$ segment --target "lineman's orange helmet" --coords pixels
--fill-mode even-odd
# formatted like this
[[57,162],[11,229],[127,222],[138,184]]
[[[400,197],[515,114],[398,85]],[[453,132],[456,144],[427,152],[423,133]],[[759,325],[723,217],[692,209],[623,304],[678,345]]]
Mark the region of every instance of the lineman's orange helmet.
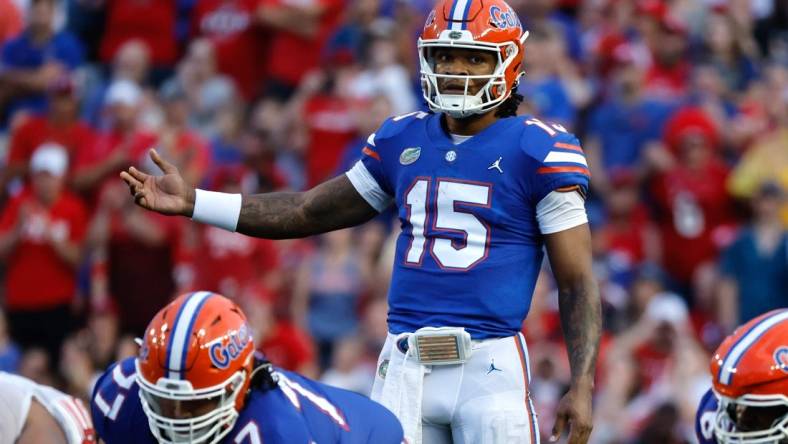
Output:
[[[137,369],[136,377],[140,390],[140,398],[152,432],[161,443],[217,443],[231,430],[244,404],[254,363],[254,346],[245,315],[235,303],[221,295],[209,292],[195,292],[180,296],[157,313],[146,330],[136,363]],[[171,412],[186,411],[185,415]]]
[[[522,73],[523,46],[528,33],[524,31],[517,15],[504,0],[440,0],[429,15],[418,43],[420,57],[421,77],[424,98],[433,111],[446,113],[457,118],[486,112],[500,105],[512,94]],[[497,66],[490,75],[455,75],[435,73],[431,54],[434,49],[446,47],[493,51],[497,58]],[[438,90],[438,79],[458,79],[465,82],[465,95],[443,94]],[[487,79],[488,83],[475,94],[467,94],[472,79]]]
[[720,399],[714,425],[715,436],[720,443],[776,443],[788,440],[788,309],[780,309],[769,312],[750,321],[740,327],[719,346],[711,361],[711,370],[714,390]]

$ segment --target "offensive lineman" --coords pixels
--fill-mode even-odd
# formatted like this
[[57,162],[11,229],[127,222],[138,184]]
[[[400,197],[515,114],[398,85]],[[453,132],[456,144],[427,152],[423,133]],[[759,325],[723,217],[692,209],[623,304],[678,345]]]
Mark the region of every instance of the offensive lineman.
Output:
[[160,310],[152,319],[145,333],[138,356],[113,364],[97,382],[91,401],[91,408],[98,438],[105,444],[263,444],[401,444],[403,430],[397,419],[383,407],[361,395],[315,382],[296,373],[278,369],[254,353],[255,347],[245,315],[234,302],[216,293],[204,291],[182,295]]

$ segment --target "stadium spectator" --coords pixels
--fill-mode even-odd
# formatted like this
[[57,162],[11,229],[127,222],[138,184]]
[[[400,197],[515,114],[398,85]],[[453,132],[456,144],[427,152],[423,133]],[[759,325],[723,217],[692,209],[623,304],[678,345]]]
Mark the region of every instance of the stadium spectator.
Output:
[[100,76],[96,78],[89,77],[86,81],[83,105],[83,117],[95,127],[102,127],[106,126],[105,118],[102,114],[105,106],[108,89],[113,82],[120,80],[127,80],[142,88],[150,83],[151,55],[148,47],[142,40],[128,40],[118,48],[112,61],[111,70],[107,79]]
[[326,69],[313,71],[305,78],[290,104],[290,108],[300,121],[293,128],[301,136],[307,183],[307,187],[311,187],[327,179],[335,170],[344,149],[358,134],[357,122],[354,116],[354,105],[349,87],[354,79],[355,67],[350,60],[343,59],[342,54],[336,53]]
[[392,35],[391,24],[386,27],[380,26],[382,30],[372,35],[360,60],[366,61],[364,68],[352,81],[350,88],[350,93],[355,99],[372,100],[381,96],[387,99],[391,107],[391,113],[398,115],[414,111],[418,108],[411,86],[411,79],[405,67],[399,62],[396,41]]
[[370,283],[371,270],[362,263],[352,243],[352,230],[346,229],[325,234],[321,238],[323,242],[319,249],[301,265],[293,294],[292,309],[295,322],[307,328],[317,344],[320,367],[324,369],[330,365],[336,341],[354,334],[359,330],[359,320],[357,311],[359,300]]
[[695,270],[714,259],[720,246],[728,240],[730,225],[733,221],[732,203],[726,189],[728,169],[718,157],[720,147],[719,131],[709,117],[703,112],[694,108],[686,108],[677,112],[666,125],[664,136],[666,148],[658,157],[654,151],[649,159],[656,172],[649,185],[651,194],[657,207],[657,219],[662,241],[662,265],[671,276],[685,291],[690,288]]
[[[175,165],[179,168],[190,183],[200,183],[206,174],[210,157],[210,152],[207,141],[203,139],[201,135],[188,126],[189,104],[185,91],[178,84],[169,84],[159,95],[163,103],[164,119],[158,133],[158,139],[155,143],[155,147],[166,157],[172,160]],[[153,167],[148,164],[146,168]]]
[[285,316],[277,315],[275,304],[276,295],[264,286],[258,285],[253,285],[245,288],[238,299],[239,304],[247,315],[252,330],[255,343],[260,344],[257,349],[264,353],[266,358],[280,367],[307,375],[319,375],[316,364],[314,346],[308,334]]
[[750,83],[758,76],[757,67],[753,58],[753,54],[756,49],[752,36],[748,34],[737,25],[735,18],[731,16],[727,8],[723,6],[713,11],[708,17],[705,25],[706,31],[704,35],[705,56],[710,64],[714,66],[724,81],[729,91],[741,92],[746,90]]
[[[262,26],[263,17],[257,12],[262,0],[204,0],[196,3],[191,18],[192,35],[206,38],[214,46],[218,71],[232,78],[242,97],[247,100],[255,99],[263,90],[267,70],[272,65],[269,50],[272,38],[269,30]],[[307,25],[308,17],[303,17],[304,22],[297,24],[295,28]],[[277,63],[284,63],[286,59],[280,59]],[[295,54],[289,54],[285,57],[291,57]],[[300,47],[297,51],[304,50]]]
[[0,129],[4,129],[8,123],[10,118],[20,111],[37,112],[44,111],[46,104],[46,91],[62,76],[79,67],[84,57],[82,44],[72,35],[66,31],[56,31],[54,22],[56,4],[55,0],[32,0],[25,31],[5,43],[2,47],[0,57],[0,108],[5,109],[0,118]]
[[[732,196],[741,200],[747,200],[754,196],[762,183],[768,181],[781,185],[783,189],[788,189],[788,152],[785,148],[788,144],[788,95],[784,93],[788,87],[788,68],[774,65],[766,69],[768,77],[763,95],[763,104],[766,109],[762,111],[764,124],[758,136],[744,153],[732,171],[728,183],[728,189]],[[782,211],[783,222],[788,226],[788,202],[784,203]]]
[[776,184],[767,182],[762,185],[752,201],[753,219],[750,225],[741,230],[736,240],[721,255],[720,266],[723,277],[719,284],[719,299],[721,320],[727,332],[759,315],[774,309],[788,306],[788,295],[785,290],[788,286],[788,234],[780,218],[779,210],[785,199],[785,191]]
[[518,92],[523,95],[529,112],[535,115],[563,125],[571,131],[576,120],[576,112],[588,105],[592,97],[592,91],[588,83],[581,75],[566,53],[566,46],[559,31],[552,24],[530,30],[528,53],[524,63],[528,74],[521,80]]
[[[700,399],[709,380],[706,372],[707,356],[692,333],[688,310],[682,299],[673,294],[661,293],[652,298],[638,321],[616,338],[604,362],[604,373],[609,379],[604,385],[600,394],[592,442],[626,442],[642,435],[653,412],[666,402],[674,401],[682,424],[691,424],[697,403]],[[689,429],[684,431],[687,437],[693,432]]]
[[277,62],[270,64],[268,71],[269,81],[267,92],[279,98],[289,98],[299,85],[306,74],[319,66],[328,38],[337,30],[341,18],[343,3],[337,0],[314,0],[299,2],[288,0],[263,0],[258,10],[258,16],[264,25],[270,28],[271,36],[269,59]]
[[609,176],[610,190],[605,198],[605,221],[597,228],[594,240],[595,250],[602,255],[609,274],[608,279],[628,289],[638,268],[645,263],[658,263],[660,259],[659,234],[650,219],[648,208],[640,199],[640,192],[636,175],[633,170],[619,168],[611,171]]
[[128,80],[119,80],[112,83],[107,92],[105,101],[110,127],[99,133],[94,142],[80,150],[76,158],[72,183],[74,188],[90,198],[91,204],[95,203],[96,194],[104,181],[108,179],[113,180],[123,166],[141,160],[149,148],[153,147],[156,140],[156,135],[141,129],[138,119],[143,100],[142,91],[136,84]]
[[573,60],[579,60],[583,57],[580,30],[579,24],[570,17],[565,14],[557,7],[558,0],[532,0],[515,2],[512,6],[515,10],[522,21],[525,29],[554,26],[562,35],[562,40],[566,43],[567,53]]
[[241,140],[245,132],[243,110],[241,106],[233,106],[222,109],[217,113],[215,123],[215,134],[210,137],[209,141],[210,157],[209,170],[207,174],[207,178],[213,178],[218,170],[224,167],[232,167],[241,165],[243,158],[243,154],[241,148]]
[[647,0],[638,3],[640,15],[639,23],[643,38],[651,53],[652,62],[646,73],[644,83],[644,93],[652,99],[673,102],[681,101],[688,92],[691,66],[686,56],[688,49],[688,30],[683,18],[677,16],[669,11],[666,3],[659,0]]
[[[117,309],[121,333],[139,335],[155,312],[167,303],[176,290],[175,277],[175,266],[182,237],[182,223],[163,216],[142,211],[128,197],[127,191],[117,181],[107,181],[101,189],[89,233],[92,247],[106,258],[106,264],[101,268],[107,283],[107,295]],[[102,277],[93,275],[93,279]],[[145,298],[138,298],[143,293]]]
[[81,258],[82,246],[87,226],[87,214],[82,202],[64,189],[69,157],[66,149],[54,144],[44,144],[34,152],[30,162],[31,186],[9,202],[0,218],[0,254],[5,260],[7,271],[5,279],[5,304],[12,338],[24,348],[38,346],[44,348],[52,360],[51,364],[56,363],[60,354],[61,341],[74,327],[77,268]]
[[29,162],[35,149],[47,142],[57,143],[66,149],[69,157],[69,172],[73,171],[73,163],[80,150],[92,143],[94,135],[92,128],[79,119],[79,109],[78,92],[72,78],[64,76],[51,86],[47,96],[48,107],[45,113],[23,116],[11,134],[7,164],[3,172],[3,183],[7,184],[15,178],[27,175]]
[[100,59],[105,63],[110,63],[116,56],[117,51],[127,42],[136,40],[144,43],[149,51],[153,68],[151,75],[153,84],[157,86],[171,74],[178,57],[178,50],[176,36],[177,0],[164,0],[140,2],[136,1],[114,0],[106,0],[105,25],[100,50]]
[[205,137],[211,137],[217,135],[217,116],[223,110],[234,105],[237,94],[235,84],[232,79],[217,70],[216,46],[207,39],[200,38],[194,40],[189,46],[187,53],[178,66],[176,75],[165,84],[163,88],[171,88],[175,85],[183,90],[187,100],[188,122],[190,127],[199,132]]
[[627,44],[615,45],[612,51],[615,63],[611,70],[608,94],[591,112],[587,124],[587,135],[584,141],[584,148],[587,153],[590,168],[594,173],[593,188],[603,194],[609,190],[608,178],[612,169],[619,167],[637,169],[642,168],[641,163],[644,150],[654,142],[660,139],[664,123],[670,116],[674,106],[644,96],[643,88],[645,72],[637,58],[634,46]]

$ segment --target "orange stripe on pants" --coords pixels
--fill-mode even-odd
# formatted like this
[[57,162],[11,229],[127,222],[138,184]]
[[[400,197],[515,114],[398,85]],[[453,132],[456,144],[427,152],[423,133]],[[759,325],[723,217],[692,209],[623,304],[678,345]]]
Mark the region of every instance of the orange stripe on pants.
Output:
[[514,338],[520,359],[522,368],[525,387],[525,405],[529,420],[530,438],[530,444],[537,444],[538,442],[536,434],[536,425],[533,419],[534,417],[534,413],[531,407],[529,396],[529,382],[527,362],[524,349],[520,339],[520,334],[516,334]]

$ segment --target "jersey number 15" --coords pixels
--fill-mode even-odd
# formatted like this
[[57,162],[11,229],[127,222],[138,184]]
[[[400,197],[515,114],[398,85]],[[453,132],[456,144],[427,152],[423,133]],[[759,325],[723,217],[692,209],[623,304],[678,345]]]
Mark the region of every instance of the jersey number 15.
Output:
[[406,217],[412,228],[410,245],[406,252],[405,263],[411,265],[421,265],[427,246],[427,223],[432,222],[432,231],[459,234],[464,238],[462,243],[447,237],[435,236],[429,246],[432,256],[441,268],[457,270],[468,270],[486,258],[489,250],[490,229],[484,222],[462,207],[472,207],[491,208],[492,185],[483,183],[441,178],[436,180],[426,177],[418,177],[405,193]]

